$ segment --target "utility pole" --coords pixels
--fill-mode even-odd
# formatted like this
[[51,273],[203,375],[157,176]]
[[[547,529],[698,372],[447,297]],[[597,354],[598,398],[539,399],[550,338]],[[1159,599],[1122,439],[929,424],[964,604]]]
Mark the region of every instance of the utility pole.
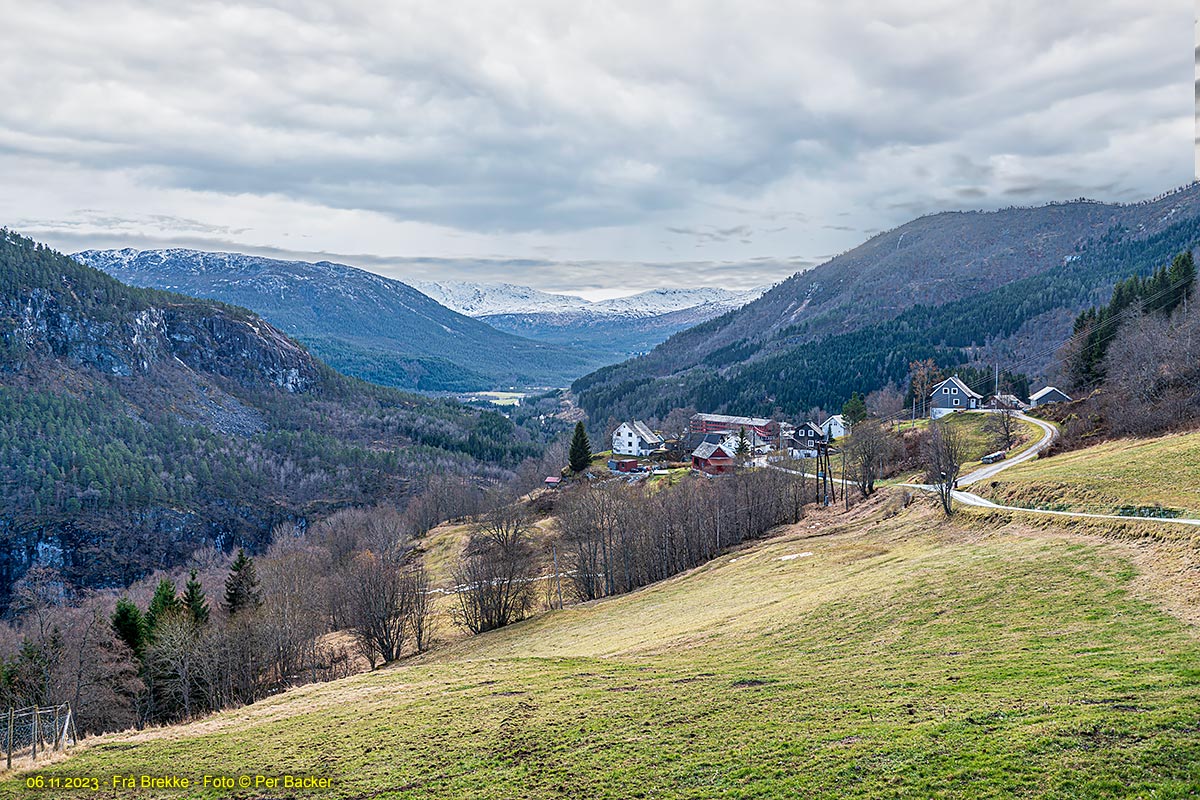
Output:
[[559,607],[560,611],[563,607],[561,583],[561,578],[559,570],[557,554],[557,548],[556,543],[552,543],[552,548],[557,589]]
[[843,447],[841,450],[841,460],[842,464],[841,468],[842,472],[842,492],[845,505],[845,510],[849,512],[849,501],[847,489],[847,479],[845,461],[845,452]]

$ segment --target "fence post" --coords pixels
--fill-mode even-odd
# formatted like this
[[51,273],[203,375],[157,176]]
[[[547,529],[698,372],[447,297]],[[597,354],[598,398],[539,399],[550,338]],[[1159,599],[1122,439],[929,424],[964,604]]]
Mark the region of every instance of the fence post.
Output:
[[31,759],[35,761],[37,757],[37,750],[39,730],[39,721],[38,708],[35,704],[32,709]]
[[52,746],[54,751],[58,751],[61,749],[60,744],[60,717],[59,706],[54,706],[54,729]]
[[8,717],[6,749],[7,770],[12,770],[12,756],[14,729],[15,708],[10,706]]

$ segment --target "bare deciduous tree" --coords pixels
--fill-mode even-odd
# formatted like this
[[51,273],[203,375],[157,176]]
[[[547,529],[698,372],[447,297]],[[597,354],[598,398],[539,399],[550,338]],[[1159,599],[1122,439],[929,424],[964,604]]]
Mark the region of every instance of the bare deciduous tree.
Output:
[[532,522],[522,506],[515,504],[492,511],[482,520],[464,549],[452,574],[457,584],[455,617],[459,624],[476,634],[502,627],[523,618],[532,606],[536,596],[535,578],[536,558],[531,544]]
[[934,486],[944,512],[949,517],[953,512],[952,497],[962,465],[966,459],[966,442],[960,430],[942,421],[933,421],[923,447],[923,456],[927,482]]
[[845,446],[847,474],[859,488],[864,497],[869,496],[875,491],[875,481],[882,476],[889,462],[896,457],[898,445],[893,436],[880,425],[877,420],[866,420],[855,426],[849,440]]

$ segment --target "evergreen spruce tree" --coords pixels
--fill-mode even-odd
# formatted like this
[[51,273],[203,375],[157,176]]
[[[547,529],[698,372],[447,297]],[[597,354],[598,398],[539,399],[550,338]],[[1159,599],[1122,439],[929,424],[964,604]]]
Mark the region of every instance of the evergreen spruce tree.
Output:
[[129,646],[134,655],[140,658],[143,652],[145,643],[145,621],[141,612],[137,605],[127,597],[122,597],[117,603],[111,622],[113,629],[117,636]]
[[185,590],[182,599],[183,606],[188,610],[194,623],[198,626],[203,626],[209,621],[210,613],[206,597],[201,584],[197,578],[197,571],[193,569],[190,573],[189,579],[185,586]]
[[245,550],[240,548],[225,583],[225,595],[224,606],[231,618],[241,611],[257,609],[261,604],[261,596],[259,590],[255,567],[252,559],[246,555]]
[[182,611],[182,603],[178,597],[174,583],[167,579],[162,579],[157,586],[144,618],[145,641],[152,639],[157,625],[169,616]]
[[745,427],[739,428],[738,441],[735,454],[739,460],[743,460],[747,458],[751,455],[751,448],[749,439]]
[[592,454],[590,442],[582,422],[578,422],[575,428],[574,434],[569,453],[569,465],[571,470],[576,473],[584,471],[590,463]]
[[842,415],[844,419],[852,425],[859,423],[866,419],[868,415],[868,411],[864,399],[858,392],[854,392],[851,397],[844,404],[842,408]]

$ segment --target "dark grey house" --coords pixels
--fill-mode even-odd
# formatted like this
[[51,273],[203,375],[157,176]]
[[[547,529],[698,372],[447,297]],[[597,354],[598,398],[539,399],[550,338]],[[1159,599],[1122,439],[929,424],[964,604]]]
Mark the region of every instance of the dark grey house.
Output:
[[939,383],[932,389],[929,400],[930,417],[936,419],[956,411],[975,410],[982,408],[983,397],[969,388],[956,374]]

